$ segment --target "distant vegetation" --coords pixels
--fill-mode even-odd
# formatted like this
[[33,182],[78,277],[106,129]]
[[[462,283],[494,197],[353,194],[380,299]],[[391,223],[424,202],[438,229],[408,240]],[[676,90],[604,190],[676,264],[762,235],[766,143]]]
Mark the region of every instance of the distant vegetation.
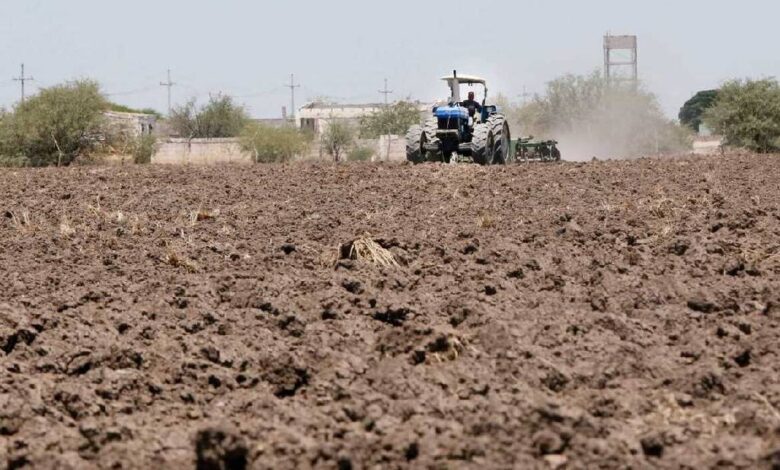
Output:
[[766,153],[780,150],[780,86],[776,79],[749,80],[733,80],[723,85],[713,106],[704,113],[703,122],[716,133],[723,136],[727,145],[746,148],[758,152]]
[[370,147],[365,146],[361,145],[356,145],[349,151],[347,156],[347,160],[353,162],[361,162],[370,161],[376,152]]
[[152,115],[161,120],[164,117],[159,112],[151,108],[136,109],[120,104],[109,102],[108,105],[110,111],[121,113],[128,113],[145,114]]
[[372,139],[377,138],[381,135],[404,135],[412,125],[421,123],[421,114],[416,105],[408,101],[399,101],[380,110],[368,116],[362,117],[359,122],[359,134],[361,138],[368,139]]
[[220,138],[239,137],[250,120],[248,114],[243,106],[237,105],[230,96],[224,95],[210,96],[209,103],[199,107],[193,98],[185,104],[173,109],[168,121],[173,132],[184,138]]
[[240,140],[242,149],[252,154],[254,163],[273,163],[289,161],[297,155],[303,154],[309,147],[312,137],[308,134],[299,130],[292,126],[286,126],[277,128],[265,126],[261,124],[252,123],[246,126],[242,132]]
[[701,126],[704,113],[714,105],[717,99],[719,90],[705,90],[698,93],[684,104],[680,111],[679,116],[680,123],[687,126],[696,132],[699,132]]
[[68,165],[78,156],[90,153],[96,147],[103,122],[103,113],[108,107],[108,103],[100,92],[97,82],[87,80],[81,80],[43,89],[40,93],[17,105],[14,110],[0,115],[0,162],[7,164],[36,166],[57,165]]
[[146,134],[133,137],[129,139],[129,148],[130,152],[133,157],[133,162],[137,164],[147,164],[151,163],[152,158],[157,149],[157,138],[152,135]]
[[336,119],[331,119],[321,139],[325,151],[337,162],[341,161],[347,152],[354,146],[356,138],[356,130],[347,122]]

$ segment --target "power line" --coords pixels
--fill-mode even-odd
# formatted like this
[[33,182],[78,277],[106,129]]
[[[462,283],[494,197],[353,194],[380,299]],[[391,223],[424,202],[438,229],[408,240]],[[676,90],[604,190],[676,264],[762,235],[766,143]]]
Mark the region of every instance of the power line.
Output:
[[394,91],[388,90],[388,80],[386,77],[384,80],[384,90],[379,90],[379,93],[384,95],[384,102],[386,107],[389,103],[388,102],[389,93],[390,94],[394,93],[392,92]]
[[295,89],[301,87],[301,85],[295,83],[294,74],[290,74],[290,84],[284,86],[291,89],[291,110],[293,122],[295,122],[296,111],[295,106]]
[[175,84],[171,79],[171,72],[169,68],[167,71],[167,82],[160,82],[160,86],[164,86],[167,87],[168,101],[168,116],[170,117],[172,113],[172,103],[171,99],[172,93],[172,88]]
[[122,96],[139,94],[148,92],[155,88],[153,85],[148,87],[125,91],[105,93],[106,96]]
[[13,78],[14,81],[20,82],[21,86],[21,103],[23,104],[25,101],[25,82],[30,81],[34,81],[34,77],[25,77],[25,66],[23,62],[21,65],[21,73],[20,77]]

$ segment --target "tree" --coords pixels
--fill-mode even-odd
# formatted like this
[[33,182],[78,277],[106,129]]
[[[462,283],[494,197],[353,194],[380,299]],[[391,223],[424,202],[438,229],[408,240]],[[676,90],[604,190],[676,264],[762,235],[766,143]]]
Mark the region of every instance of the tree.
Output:
[[724,136],[726,144],[745,148],[759,152],[771,152],[780,149],[780,86],[775,79],[749,80],[735,80],[728,82],[720,89],[715,104],[704,113],[704,121],[713,131]]
[[705,112],[715,104],[718,96],[718,90],[704,90],[697,93],[683,105],[678,116],[681,124],[685,125],[699,133],[702,122],[702,118]]
[[360,138],[377,138],[381,135],[404,135],[412,125],[421,123],[421,114],[417,106],[413,103],[406,101],[400,101],[371,114],[360,118],[359,126]]
[[171,128],[176,134],[186,138],[219,138],[238,137],[249,121],[248,114],[243,107],[235,103],[230,96],[219,94],[211,97],[206,105],[198,107],[194,98],[185,104],[172,110],[169,120]]
[[258,124],[247,125],[241,135],[241,146],[244,151],[251,152],[256,163],[264,163],[285,162],[290,160],[295,156],[304,153],[310,144],[310,136],[293,127],[287,126],[274,128]]
[[327,153],[334,158],[336,162],[340,161],[343,155],[353,144],[355,140],[355,131],[347,122],[332,118],[328,123],[328,125],[322,137],[322,142]]
[[103,121],[103,111],[107,109],[107,101],[100,92],[98,84],[90,80],[80,80],[44,89],[38,94],[19,105],[10,113],[6,113],[0,120],[0,155],[28,165],[36,166],[57,165],[69,165],[77,156],[88,154],[96,146]]

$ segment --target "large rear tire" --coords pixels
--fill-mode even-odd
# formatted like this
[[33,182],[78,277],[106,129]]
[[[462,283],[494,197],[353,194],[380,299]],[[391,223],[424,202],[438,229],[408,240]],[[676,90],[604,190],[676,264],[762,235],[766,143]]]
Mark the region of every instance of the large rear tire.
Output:
[[492,116],[487,120],[487,124],[490,128],[492,133],[493,139],[492,154],[493,152],[492,164],[507,164],[513,160],[513,156],[509,155],[511,137],[509,127],[506,121],[505,116],[497,114]]
[[426,135],[421,125],[412,125],[408,131],[406,137],[406,150],[407,160],[415,164],[421,163],[425,161],[425,151],[424,146],[426,142]]
[[493,155],[494,157],[493,147],[492,128],[487,122],[485,123],[479,123],[474,125],[474,129],[472,137],[472,158],[474,162],[483,165],[489,165],[493,163]]

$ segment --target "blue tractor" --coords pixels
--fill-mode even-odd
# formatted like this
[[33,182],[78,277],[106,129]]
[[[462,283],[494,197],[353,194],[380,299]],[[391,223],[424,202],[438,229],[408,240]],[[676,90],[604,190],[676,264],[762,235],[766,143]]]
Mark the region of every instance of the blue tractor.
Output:
[[[438,106],[433,109],[433,116],[429,117],[423,125],[412,126],[407,133],[407,160],[416,163],[435,161],[450,163],[454,156],[468,156],[476,163],[483,165],[504,164],[515,158],[510,153],[511,139],[509,127],[504,115],[499,113],[495,105],[486,105],[487,91],[486,81],[479,77],[459,75],[454,70],[453,75],[441,78],[449,84],[451,92],[447,106]],[[480,106],[474,106],[474,102],[461,100],[461,85],[473,86],[482,85],[485,98]]]

